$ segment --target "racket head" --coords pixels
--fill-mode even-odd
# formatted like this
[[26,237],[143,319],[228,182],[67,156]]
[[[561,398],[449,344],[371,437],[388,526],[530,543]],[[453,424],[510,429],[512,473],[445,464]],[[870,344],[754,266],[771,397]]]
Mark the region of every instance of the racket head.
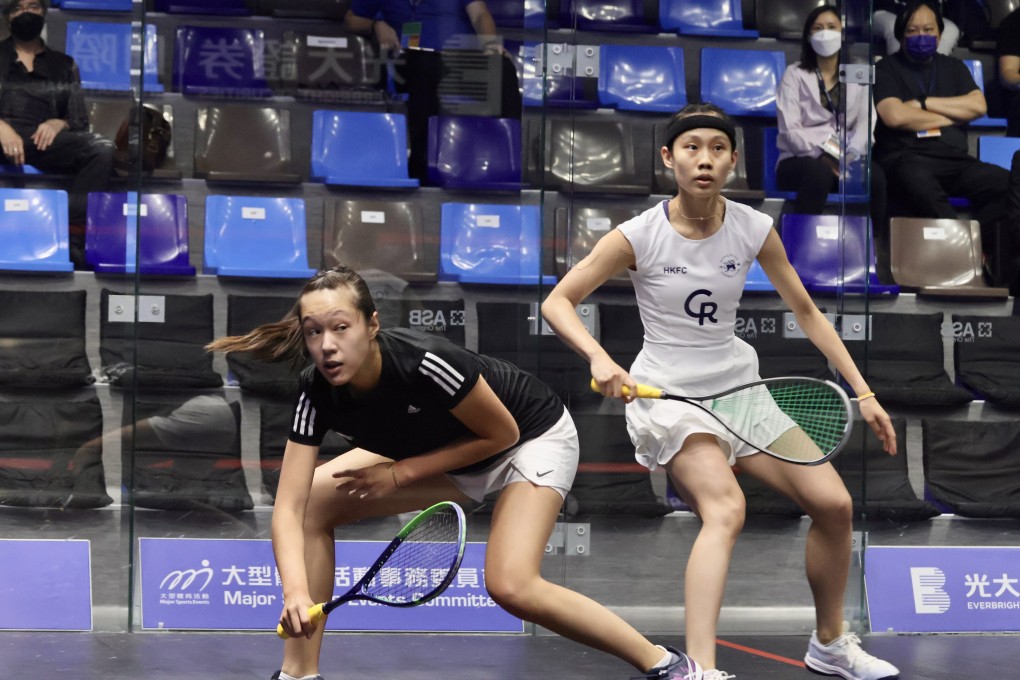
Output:
[[426,603],[441,594],[453,581],[462,562],[466,545],[466,520],[464,512],[456,503],[444,501],[425,509],[406,524],[359,581],[346,593],[325,604],[322,611],[327,614],[344,602],[361,599],[396,607],[412,607]]
[[746,443],[767,454],[788,462],[804,465],[818,465],[830,460],[842,450],[849,438],[852,427],[851,404],[848,396],[840,386],[830,381],[803,377],[779,377],[753,382],[725,392],[693,401],[716,417],[729,431]]

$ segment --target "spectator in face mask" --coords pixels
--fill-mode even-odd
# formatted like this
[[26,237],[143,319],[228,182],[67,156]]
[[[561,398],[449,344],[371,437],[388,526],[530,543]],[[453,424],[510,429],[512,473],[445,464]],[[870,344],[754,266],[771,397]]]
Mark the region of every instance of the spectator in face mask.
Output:
[[876,66],[873,96],[878,116],[875,133],[874,159],[885,169],[893,196],[902,201],[901,214],[913,217],[958,218],[957,210],[950,204],[950,197],[965,197],[972,203],[971,214],[981,223],[982,243],[994,284],[1010,286],[1016,292],[1012,230],[1019,228],[1005,219],[1009,172],[1001,167],[982,162],[969,154],[966,124],[986,114],[986,101],[965,64],[959,59],[938,54],[936,49],[943,27],[941,15],[932,0],[912,0],[896,23],[896,35],[903,46],[899,52],[881,60]]
[[[896,18],[901,14],[908,4],[908,0],[875,0],[873,4],[873,31],[875,35],[883,40],[886,47],[886,54],[894,54],[900,50],[900,42],[895,33]],[[948,19],[943,19],[944,29],[940,38],[937,50],[941,54],[950,55],[960,39],[961,32],[957,25]],[[941,13],[941,0],[933,0]]]
[[[839,178],[843,167],[848,171],[849,189],[852,193],[863,193],[867,154],[871,133],[869,118],[869,89],[855,84],[846,85],[839,82],[838,71],[842,41],[842,26],[838,11],[833,5],[823,5],[812,10],[805,19],[800,60],[787,68],[782,79],[777,99],[778,115],[778,145],[777,184],[780,189],[797,191],[794,212],[801,214],[822,214],[828,194],[839,191]],[[871,213],[876,234],[885,234],[886,191],[884,175],[880,167],[874,166],[871,178]]]
[[40,36],[45,24],[47,8],[44,0],[1,0],[0,10],[12,36],[0,43],[0,145],[5,163],[15,165],[30,164],[43,171],[73,176],[69,194],[69,211],[71,256],[77,268],[84,267],[84,230],[88,192],[106,190],[111,175],[115,147],[111,141],[89,131],[89,121],[81,89],[79,71],[72,57],[47,46]]

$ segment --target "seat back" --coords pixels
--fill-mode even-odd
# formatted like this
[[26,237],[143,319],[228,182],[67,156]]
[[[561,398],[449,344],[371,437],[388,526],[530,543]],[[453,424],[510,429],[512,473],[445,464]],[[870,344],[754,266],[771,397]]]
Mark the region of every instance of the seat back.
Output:
[[771,0],[767,2],[755,2],[755,20],[757,29],[763,37],[793,40],[801,40],[805,18],[815,8],[825,4],[824,0]]
[[[595,118],[551,117],[546,119],[544,183],[546,187],[566,190],[647,195],[651,189],[651,169],[646,160],[650,151],[647,146],[651,140],[642,135],[637,124],[623,120]],[[537,148],[530,157],[538,159]],[[643,154],[639,151],[639,141],[642,146]]]
[[660,23],[663,29],[675,31],[683,35],[699,35],[719,37],[746,38],[757,38],[759,33],[754,29],[744,28],[742,0],[660,0]]
[[546,21],[545,1],[539,0],[487,0],[486,4],[497,26],[511,28],[542,28]]
[[519,191],[521,187],[521,125],[518,119],[471,116],[432,116],[428,123],[428,176],[431,184],[450,189]]
[[259,277],[289,279],[310,278],[316,271],[308,266],[305,203],[303,199],[266,197],[212,195],[207,197],[204,248],[204,273],[233,277]]
[[215,181],[298,183],[302,177],[296,172],[291,152],[290,111],[286,109],[245,105],[222,105],[197,108],[196,114],[194,177]]
[[8,386],[76,388],[91,384],[93,379],[86,349],[86,290],[60,291],[0,290],[0,385]]
[[[132,9],[132,0],[60,0],[59,7],[63,10],[98,11],[119,11],[130,12]],[[58,6],[58,2],[52,2],[52,6]]]
[[361,103],[382,103],[384,92],[381,86],[383,73],[382,64],[370,42],[361,36],[326,36],[288,30],[284,35],[281,45],[281,60],[292,60],[293,68],[278,68],[280,84],[299,97],[313,99],[318,102],[335,101],[347,101]]
[[984,279],[980,225],[976,220],[893,217],[890,221],[890,264],[893,277],[897,284],[925,293],[967,297],[1007,297],[1009,289],[989,287]]
[[68,54],[74,58],[80,72],[82,87],[86,89],[106,91],[129,91],[136,85],[132,80],[132,72],[136,73],[144,64],[142,88],[149,92],[162,92],[163,88],[158,79],[159,60],[156,27],[150,24],[145,26],[144,57],[139,47],[141,33],[128,23],[69,21],[66,27],[66,49]]
[[561,26],[586,31],[600,31],[616,33],[650,33],[657,32],[659,27],[658,4],[652,0],[560,0],[560,8],[559,21]]
[[1002,316],[954,315],[952,316],[954,336],[954,359],[957,381],[982,398],[999,406],[1015,409],[1020,407],[1020,334],[1020,316]]
[[978,139],[978,156],[981,161],[997,165],[1011,171],[1014,154],[1020,150],[1020,138],[1013,137],[981,136]]
[[211,2],[204,0],[153,0],[153,10],[157,12],[185,14],[238,16],[251,14],[254,4],[254,0],[218,0]]
[[752,262],[745,280],[744,292],[758,292],[769,293],[777,291],[774,286],[761,266],[757,259]]
[[[439,280],[466,283],[482,283],[508,285],[539,285],[541,236],[539,208],[533,205],[487,204],[469,203],[443,203],[441,215]],[[546,283],[554,283],[554,279],[542,280]]]
[[782,239],[792,265],[809,291],[824,293],[836,293],[841,290],[847,293],[877,295],[898,293],[898,286],[883,285],[878,280],[875,268],[875,259],[870,220],[864,216],[813,215],[784,214],[782,218]]
[[[259,395],[281,397],[292,403],[299,389],[299,381],[295,368],[287,363],[271,363],[256,359],[250,352],[231,352],[225,356],[229,371],[228,378],[242,389]],[[262,324],[278,322],[285,318],[294,306],[293,296],[286,297],[262,295],[227,295],[227,334],[232,336],[245,335]]]
[[298,3],[291,0],[256,0],[255,14],[263,15],[315,19],[322,19],[342,22],[350,4],[348,0],[302,0]]
[[[199,95],[225,97],[266,97],[272,94],[265,77],[264,54],[265,50],[263,30],[241,28],[199,26],[178,26],[176,33],[173,74],[173,89],[188,95]],[[204,2],[204,6],[215,6],[221,4]]]
[[196,270],[189,262],[189,240],[186,198],[182,194],[143,194],[140,199],[136,192],[121,192],[115,193],[93,192],[89,194],[86,230],[86,258],[96,273],[133,273],[138,270],[144,274],[193,276]]
[[671,47],[607,44],[600,48],[599,100],[601,105],[620,109],[667,113],[674,113],[687,104],[683,51],[681,47]]
[[405,115],[392,113],[318,110],[313,112],[311,178],[328,184],[402,188],[416,188],[419,180],[408,178],[408,144]]
[[[985,93],[985,83],[984,68],[981,61],[975,59],[963,60],[970,71],[974,79],[976,84],[983,94]],[[970,127],[993,128],[1005,128],[1007,123],[1005,118],[991,118],[985,115],[967,123]]]
[[29,189],[0,189],[0,241],[0,270],[8,270],[42,272],[69,272],[73,270],[69,250],[68,203],[67,191],[59,190]]
[[785,52],[777,50],[755,50],[706,47],[701,49],[701,99],[719,105],[727,114],[737,116],[776,117],[776,95],[781,78],[786,66]]
[[[596,242],[617,226],[641,213],[642,209],[620,207],[604,208],[585,206],[576,206],[572,208],[556,208],[554,220],[554,247],[555,269],[557,276],[562,277],[575,265],[590,253]],[[629,276],[624,272],[611,278],[607,283],[630,286]]]
[[330,268],[343,263],[358,271],[369,269],[378,269],[408,281],[421,282],[433,282],[437,280],[438,255],[438,230],[427,230],[420,203],[409,201],[345,199],[325,201],[325,214],[323,268]]

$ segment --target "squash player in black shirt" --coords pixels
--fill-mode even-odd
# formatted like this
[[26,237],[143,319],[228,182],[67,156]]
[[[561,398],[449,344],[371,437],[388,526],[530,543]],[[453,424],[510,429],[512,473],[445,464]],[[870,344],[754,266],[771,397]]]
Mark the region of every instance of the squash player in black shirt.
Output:
[[[306,284],[293,310],[283,321],[258,327],[245,336],[225,337],[210,343],[209,350],[250,352],[270,362],[309,357],[314,365],[303,371],[272,519],[273,546],[283,586],[285,605],[279,621],[288,634],[281,670],[272,677],[282,680],[316,680],[323,630],[309,621],[308,608],[332,596],[334,569],[334,527],[367,518],[419,510],[443,499],[466,503],[500,490],[493,513],[485,566],[486,587],[494,600],[510,613],[627,661],[648,678],[701,680],[701,669],[682,652],[653,645],[623,620],[591,599],[543,579],[540,570],[545,547],[576,470],[579,448],[574,424],[557,396],[540,381],[511,364],[465,350],[441,338],[406,329],[381,329],[373,300],[362,277],[344,266],[318,273]],[[346,438],[355,448],[316,468],[318,446],[329,429]]]

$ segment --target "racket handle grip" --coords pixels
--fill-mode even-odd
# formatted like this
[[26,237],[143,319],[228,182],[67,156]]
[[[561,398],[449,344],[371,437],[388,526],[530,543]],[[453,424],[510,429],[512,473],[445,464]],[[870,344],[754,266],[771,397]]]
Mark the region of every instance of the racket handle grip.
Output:
[[[643,384],[637,384],[636,396],[639,398],[661,398],[663,391],[662,389],[653,387]],[[601,392],[601,391],[596,381],[593,377],[590,384],[592,390],[596,392]],[[626,386],[622,386],[622,392],[624,396],[628,396],[631,390]]]
[[[325,603],[320,603],[309,608],[309,615],[312,623],[316,625],[326,617],[326,614],[323,609]],[[276,631],[278,636],[282,639],[289,639],[289,636],[283,628],[282,624],[278,624]]]

